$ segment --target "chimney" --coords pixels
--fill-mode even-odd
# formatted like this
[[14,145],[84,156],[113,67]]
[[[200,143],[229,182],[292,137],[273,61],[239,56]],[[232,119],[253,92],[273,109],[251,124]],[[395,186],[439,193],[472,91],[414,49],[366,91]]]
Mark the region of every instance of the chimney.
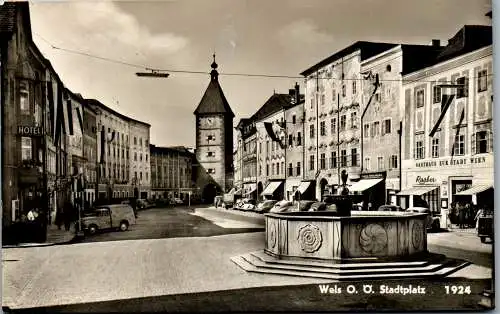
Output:
[[440,40],[438,39],[433,39],[432,42],[432,46],[435,47],[440,47]]
[[295,88],[295,95],[296,103],[300,102],[300,89],[298,84],[296,81]]

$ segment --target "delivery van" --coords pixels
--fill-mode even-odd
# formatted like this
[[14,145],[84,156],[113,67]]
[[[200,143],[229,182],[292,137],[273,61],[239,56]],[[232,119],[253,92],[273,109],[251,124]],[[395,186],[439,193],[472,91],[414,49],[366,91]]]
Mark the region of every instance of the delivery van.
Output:
[[113,205],[105,205],[99,206],[84,214],[82,218],[82,227],[85,232],[89,234],[95,234],[98,230],[117,229],[121,231],[126,231],[130,226],[135,224],[136,220],[134,212],[131,206],[126,204],[117,204]]

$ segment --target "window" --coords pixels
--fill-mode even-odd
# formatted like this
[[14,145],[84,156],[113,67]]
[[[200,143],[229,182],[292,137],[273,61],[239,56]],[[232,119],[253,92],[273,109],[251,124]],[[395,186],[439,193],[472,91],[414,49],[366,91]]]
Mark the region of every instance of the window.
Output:
[[28,114],[30,113],[29,96],[29,92],[27,86],[27,84],[23,82],[21,82],[20,85],[20,92],[19,90],[20,96],[20,108],[23,114]]
[[347,151],[345,150],[341,150],[341,167],[347,167]]
[[477,154],[486,153],[488,152],[488,133],[485,131],[480,131],[475,134],[476,138],[475,149],[476,149],[475,153]]
[[319,103],[323,106],[325,103],[325,96],[326,95],[322,94],[320,100],[321,98],[321,103]]
[[293,164],[291,163],[289,163],[288,172],[288,176],[293,176]]
[[383,170],[384,166],[383,165],[383,157],[380,157],[380,155],[377,159],[377,168],[379,171]]
[[285,164],[284,162],[281,162],[281,170],[284,175],[286,173]]
[[356,80],[353,80],[352,85],[352,93],[355,94],[356,94],[357,90],[355,89],[357,88],[356,83],[357,83]]
[[301,141],[302,142],[301,136],[301,132],[298,132],[297,135],[297,146],[301,146],[302,145]]
[[315,160],[314,155],[310,155],[309,162],[309,170],[312,171],[314,170],[315,166],[314,167]]
[[207,141],[214,140],[215,140],[215,136],[211,135],[208,135],[207,137]]
[[351,128],[357,128],[357,112],[351,112],[350,119],[351,117]]
[[[137,139],[138,138],[134,137],[134,145],[137,145]],[[108,127],[108,131],[109,133],[109,129]]]
[[121,154],[122,160],[125,156],[124,149],[121,150]]
[[454,154],[458,156],[460,155],[464,155],[465,153],[465,136],[463,135],[459,135],[455,137],[454,152]]
[[259,151],[262,152],[262,142],[259,142]]
[[364,166],[366,170],[370,170],[371,168],[370,159],[371,158],[368,157],[364,158]]
[[337,167],[337,156],[336,152],[331,152],[330,167],[332,169],[336,169]]
[[439,156],[439,139],[437,138],[433,138],[432,141],[431,154],[432,152],[432,158],[438,158]]
[[310,138],[314,138],[315,134],[314,125],[310,125]]
[[137,171],[135,171],[134,176],[135,179],[137,179]]
[[140,155],[140,160],[142,163],[143,157],[142,152]]
[[342,96],[345,97],[346,97],[346,88],[345,84],[343,85],[342,86]]
[[332,135],[335,134],[337,127],[336,118],[332,118],[334,119],[331,119],[331,133]]
[[358,166],[358,162],[357,158],[358,158],[357,154],[357,150],[356,148],[352,148],[351,151],[351,166],[355,167]]
[[129,158],[129,152],[127,149],[126,154],[127,161]]
[[276,174],[279,175],[280,171],[280,166],[279,162],[277,163],[276,164]]
[[440,103],[441,101],[441,87],[436,85],[433,88],[433,103]]
[[378,136],[380,131],[380,123],[381,122],[377,121],[373,123],[373,133],[374,135],[372,136]]
[[148,148],[149,144],[148,146],[148,142],[149,142],[146,138],[145,143],[145,147]]
[[468,90],[467,81],[468,81],[465,77],[461,77],[456,80],[457,85],[462,85],[462,86],[457,88],[457,98],[463,98],[468,96]]
[[424,100],[425,102],[424,95],[424,89],[421,89],[416,92],[416,107],[419,108],[424,106]]
[[267,141],[266,144],[266,151],[269,152],[270,151],[269,148],[269,141]]
[[148,159],[148,154],[146,154],[145,156],[145,160],[147,163]]
[[134,161],[137,161],[137,152],[135,152],[134,155]]
[[320,169],[325,169],[326,167],[326,160],[325,153],[321,153],[320,158]]
[[340,131],[344,131],[346,128],[346,115],[342,115],[340,118]]
[[209,168],[208,171],[209,174],[215,174],[215,168]]
[[478,92],[482,92],[487,90],[487,70],[483,70],[478,72]]
[[22,160],[29,160],[33,159],[32,154],[32,139],[29,137],[22,137],[21,142],[21,150]]
[[259,169],[259,176],[262,176],[262,167],[260,164]]
[[383,134],[390,134],[391,132],[391,120],[389,119],[385,119],[383,123]]
[[336,103],[337,101],[337,94],[335,89],[332,89],[332,99],[333,103]]
[[113,156],[115,159],[116,155],[116,151],[114,146],[113,148]]
[[269,176],[269,166],[267,163],[266,168],[266,176]]
[[365,124],[364,127],[364,129],[363,134],[366,139],[369,135],[370,127],[369,129],[369,124]]
[[398,168],[398,156],[396,155],[392,155],[391,157],[391,161],[390,168],[394,169]]
[[297,162],[296,170],[297,176],[300,176],[301,174],[301,163],[299,162]]
[[310,100],[310,109],[313,109],[314,101],[314,100],[312,97]]
[[423,159],[424,157],[424,148],[423,141],[421,140],[417,141],[416,142],[416,152],[415,159]]
[[272,163],[272,175],[275,175],[275,165],[276,164]]
[[139,139],[140,146],[142,146],[142,138]]
[[291,135],[289,135],[288,140],[288,144],[289,146],[293,146],[293,136]]
[[320,124],[320,134],[321,136],[325,136],[326,134],[326,125],[325,121],[321,121]]
[[210,157],[214,157],[215,155],[215,153],[213,152],[207,152],[207,156]]

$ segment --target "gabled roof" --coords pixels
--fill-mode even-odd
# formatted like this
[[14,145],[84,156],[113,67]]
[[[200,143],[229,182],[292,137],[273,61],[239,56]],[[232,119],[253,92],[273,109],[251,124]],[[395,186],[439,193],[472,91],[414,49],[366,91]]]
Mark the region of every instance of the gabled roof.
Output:
[[382,52],[394,48],[399,44],[389,43],[385,43],[362,41],[358,41],[347,47],[339,51],[309,68],[299,74],[307,76],[327,65],[360,49],[361,57],[361,61],[365,60]]
[[438,56],[436,61],[441,62],[451,59],[457,56],[462,55],[487,46],[492,45],[492,26],[474,25],[466,25],[456,33],[448,42],[448,44],[442,52]]
[[106,106],[98,100],[94,99],[85,99],[86,103],[91,106],[107,111],[107,112],[117,116],[124,120],[129,122],[133,122],[137,123],[150,127],[151,125],[145,122],[140,121],[129,117],[122,114]]
[[261,120],[275,113],[288,108],[295,105],[292,102],[292,96],[288,94],[273,94],[266,102],[249,120],[256,121]]
[[217,75],[212,73],[211,80],[198,106],[194,112],[195,115],[218,114],[222,114],[229,115],[234,118],[234,114],[231,109],[220,85],[218,81]]

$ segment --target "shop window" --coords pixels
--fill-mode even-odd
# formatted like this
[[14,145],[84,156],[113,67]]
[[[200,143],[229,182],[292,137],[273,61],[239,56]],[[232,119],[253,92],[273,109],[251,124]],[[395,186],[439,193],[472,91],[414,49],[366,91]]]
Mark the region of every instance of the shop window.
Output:
[[314,155],[310,155],[309,162],[309,170],[312,171],[315,169],[315,164],[314,166],[315,161],[315,157]]
[[21,150],[22,160],[31,160],[33,159],[32,152],[32,139],[29,137],[22,137],[21,140]]
[[416,108],[423,107],[425,103],[424,93],[424,89],[421,89],[416,92]]
[[459,156],[464,155],[465,153],[465,136],[463,135],[459,135],[455,137],[454,150],[454,155]]
[[326,167],[326,157],[325,153],[321,153],[320,158],[320,169],[325,169]]
[[425,155],[424,152],[425,152],[424,148],[424,144],[422,140],[418,140],[420,141],[416,141],[415,152],[415,159],[423,159]]
[[441,101],[441,87],[436,85],[434,86],[433,87],[433,103],[440,103]]
[[321,136],[325,136],[326,134],[326,125],[325,121],[321,121],[320,124],[320,134]]
[[458,85],[462,85],[461,86],[457,88],[457,98],[463,98],[468,96],[468,78],[464,77],[460,77],[456,81]]
[[439,139],[437,138],[433,138],[432,141],[432,158],[438,158],[439,156]]
[[297,162],[296,170],[297,176],[300,176],[301,174],[301,163],[299,162]]

